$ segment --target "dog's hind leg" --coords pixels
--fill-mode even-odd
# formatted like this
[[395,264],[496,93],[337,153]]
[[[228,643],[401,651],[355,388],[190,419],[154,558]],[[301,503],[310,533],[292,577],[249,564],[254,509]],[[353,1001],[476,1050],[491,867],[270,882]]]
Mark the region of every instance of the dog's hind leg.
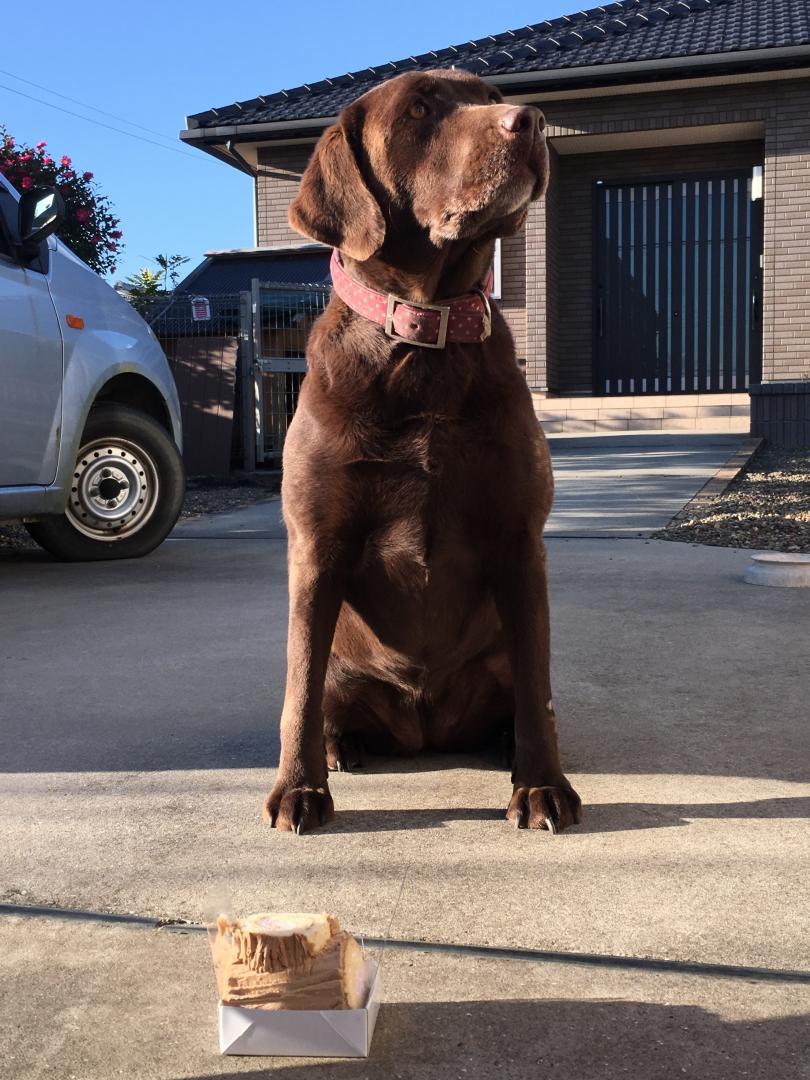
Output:
[[362,766],[365,752],[382,755],[411,756],[423,749],[424,739],[420,713],[412,696],[396,686],[377,679],[353,676],[349,679],[341,679],[331,668],[327,680],[323,704],[324,724],[324,742],[328,767],[333,771],[351,771]]
[[328,730],[325,724],[324,737],[324,742],[327,766],[330,771],[341,772],[351,772],[363,767],[364,746],[362,740],[359,736],[346,733],[336,733]]

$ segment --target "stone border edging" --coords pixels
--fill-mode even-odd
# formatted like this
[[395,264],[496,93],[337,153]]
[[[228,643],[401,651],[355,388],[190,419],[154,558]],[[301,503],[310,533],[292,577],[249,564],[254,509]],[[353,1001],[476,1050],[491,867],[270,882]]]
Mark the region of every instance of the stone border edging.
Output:
[[723,495],[730,485],[740,474],[763,444],[764,440],[759,437],[749,437],[735,453],[706,483],[660,531],[664,531],[675,523],[686,519],[694,513],[704,509],[710,504]]

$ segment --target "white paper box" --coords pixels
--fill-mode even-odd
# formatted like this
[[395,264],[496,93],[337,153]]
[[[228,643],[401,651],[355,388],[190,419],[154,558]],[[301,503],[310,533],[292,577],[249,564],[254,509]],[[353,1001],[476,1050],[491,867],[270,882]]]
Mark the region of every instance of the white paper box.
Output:
[[380,979],[377,962],[366,959],[367,979],[370,989],[365,1008],[315,1011],[301,1010],[267,1010],[219,1004],[219,1025],[221,1054],[351,1058],[368,1056],[380,1004]]

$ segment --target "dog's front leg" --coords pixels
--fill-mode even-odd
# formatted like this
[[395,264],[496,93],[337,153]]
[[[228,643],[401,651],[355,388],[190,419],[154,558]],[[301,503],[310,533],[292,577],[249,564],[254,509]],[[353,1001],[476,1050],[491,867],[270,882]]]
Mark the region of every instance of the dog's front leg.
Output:
[[292,545],[289,569],[290,605],[288,639],[288,662],[285,698],[281,721],[281,754],[276,782],[264,805],[264,819],[278,829],[300,833],[323,825],[334,817],[333,803],[328,787],[323,728],[322,701],[327,665],[343,594],[341,582],[331,573],[296,558],[295,549]]
[[513,794],[507,810],[507,818],[520,828],[545,828],[555,832],[580,821],[581,801],[562,771],[559,759],[555,718],[551,696],[549,610],[545,548],[541,538],[528,532],[504,547],[493,574],[493,584],[496,604],[502,624],[513,676],[515,699],[515,751],[512,776]]

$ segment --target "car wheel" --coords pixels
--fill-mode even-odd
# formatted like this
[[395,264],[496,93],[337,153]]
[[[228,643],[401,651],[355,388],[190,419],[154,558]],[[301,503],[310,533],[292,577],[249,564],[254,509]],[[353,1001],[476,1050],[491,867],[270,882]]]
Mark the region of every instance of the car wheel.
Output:
[[135,409],[123,405],[105,404],[93,409],[84,430],[81,447],[73,473],[66,511],[63,515],[28,524],[27,529],[34,540],[58,559],[78,561],[140,557],[150,552],[165,539],[179,516],[185,492],[185,483],[182,459],[172,439],[154,419]]

